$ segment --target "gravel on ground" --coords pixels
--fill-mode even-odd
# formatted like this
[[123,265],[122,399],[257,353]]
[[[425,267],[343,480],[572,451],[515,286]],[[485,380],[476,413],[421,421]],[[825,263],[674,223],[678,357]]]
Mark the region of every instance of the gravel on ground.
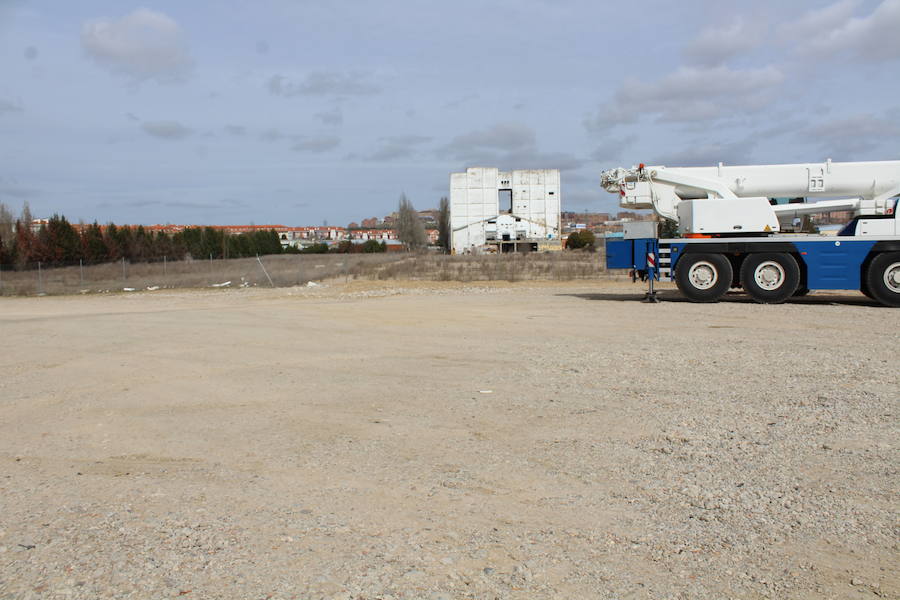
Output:
[[735,295],[718,304],[690,304],[664,288],[660,305],[639,303],[641,287],[609,282],[486,284],[392,282],[335,284],[306,288],[144,292],[83,297],[0,298],[0,598],[519,599],[550,598],[900,598],[898,503],[898,386],[896,313],[855,294],[817,294],[782,305],[762,306]]

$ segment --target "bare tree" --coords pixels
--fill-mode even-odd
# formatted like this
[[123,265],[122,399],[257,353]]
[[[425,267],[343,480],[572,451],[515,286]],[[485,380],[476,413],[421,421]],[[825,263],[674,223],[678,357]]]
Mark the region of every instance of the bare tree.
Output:
[[438,225],[439,234],[438,237],[438,245],[442,248],[444,252],[450,253],[451,237],[451,230],[450,209],[447,197],[442,197],[439,204]]
[[398,207],[397,225],[396,226],[398,237],[406,246],[408,250],[415,250],[420,249],[426,246],[427,242],[424,226],[416,210],[405,194],[401,194]]

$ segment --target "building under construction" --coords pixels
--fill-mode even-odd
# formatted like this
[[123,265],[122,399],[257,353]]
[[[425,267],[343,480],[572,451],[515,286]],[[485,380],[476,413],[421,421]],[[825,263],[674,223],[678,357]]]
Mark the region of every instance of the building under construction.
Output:
[[452,173],[450,179],[450,211],[452,234],[451,245],[454,253],[464,253],[561,250],[560,230],[560,171],[555,169],[501,171],[497,168],[473,167],[461,173]]

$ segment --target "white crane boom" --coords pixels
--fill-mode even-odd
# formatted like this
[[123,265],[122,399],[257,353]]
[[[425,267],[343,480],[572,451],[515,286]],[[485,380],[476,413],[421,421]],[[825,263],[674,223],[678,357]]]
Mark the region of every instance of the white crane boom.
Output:
[[[620,194],[620,206],[632,209],[653,209],[659,216],[679,222],[680,227],[696,232],[698,227],[682,222],[685,218],[706,220],[715,231],[705,227],[707,233],[769,232],[778,231],[777,215],[782,214],[795,215],[850,210],[859,215],[883,215],[892,213],[895,202],[892,198],[900,193],[900,161],[834,162],[830,160],[820,163],[737,166],[692,167],[678,168],[642,165],[629,169],[621,168],[605,171],[601,176],[601,184],[607,191]],[[823,202],[769,206],[769,197],[840,198]],[[713,200],[743,200],[740,204],[717,203]],[[686,201],[697,201],[696,205],[678,207]],[[718,222],[726,212],[729,218]]]

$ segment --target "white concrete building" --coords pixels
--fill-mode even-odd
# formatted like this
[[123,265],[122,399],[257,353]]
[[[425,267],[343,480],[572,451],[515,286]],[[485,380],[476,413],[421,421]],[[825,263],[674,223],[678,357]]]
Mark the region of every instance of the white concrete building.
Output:
[[501,171],[497,168],[473,167],[462,173],[453,173],[450,177],[450,213],[452,234],[451,245],[454,253],[480,252],[492,246],[499,251],[522,251],[560,249],[560,171],[555,169]]

